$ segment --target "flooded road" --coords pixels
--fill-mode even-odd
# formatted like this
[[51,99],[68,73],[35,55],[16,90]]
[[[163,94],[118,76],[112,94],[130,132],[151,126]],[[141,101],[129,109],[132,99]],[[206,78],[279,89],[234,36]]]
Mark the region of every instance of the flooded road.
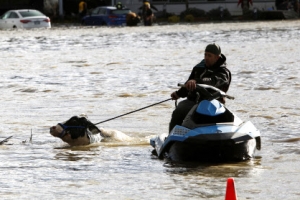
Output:
[[[18,30],[0,31],[0,59],[1,119],[0,140],[12,135],[13,137],[4,145],[0,145],[0,186],[0,194],[3,199],[114,199],[224,199],[227,177],[234,177],[238,199],[299,199],[300,166],[299,147],[300,111],[299,104],[300,96],[299,67],[300,25],[299,21],[275,21],[270,22],[167,25],[144,27],[89,28],[85,27],[54,27],[49,30]],[[262,133],[262,148],[253,160],[247,162],[218,164],[204,163],[171,163],[151,156],[152,147],[148,143],[149,138],[158,134],[167,132],[170,116],[174,107],[174,101],[169,101],[123,117],[100,124],[99,127],[119,130],[134,138],[135,142],[126,142],[102,143],[96,146],[70,148],[63,142],[49,134],[49,127],[66,120],[75,115],[86,114],[93,123],[99,122],[169,98],[171,93],[177,89],[177,83],[182,83],[187,79],[192,69],[203,57],[205,45],[214,42],[218,43],[227,59],[227,63],[233,78],[228,94],[234,96],[235,100],[227,100],[227,106],[244,120],[250,120]]]

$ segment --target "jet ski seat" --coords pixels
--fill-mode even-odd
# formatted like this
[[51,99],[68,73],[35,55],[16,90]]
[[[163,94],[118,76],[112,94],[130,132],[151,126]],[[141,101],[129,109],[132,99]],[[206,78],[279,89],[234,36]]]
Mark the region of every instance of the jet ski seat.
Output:
[[234,121],[234,117],[232,113],[227,109],[226,109],[224,105],[219,102],[219,101],[214,99],[210,101],[206,100],[201,101],[192,115],[192,120],[197,124],[201,124],[220,123],[232,122]]
[[215,116],[211,116],[203,114],[201,114],[195,111],[192,116],[192,120],[197,124],[206,124],[217,123],[221,123],[234,122],[234,115],[227,109],[225,109],[225,112],[221,114]]

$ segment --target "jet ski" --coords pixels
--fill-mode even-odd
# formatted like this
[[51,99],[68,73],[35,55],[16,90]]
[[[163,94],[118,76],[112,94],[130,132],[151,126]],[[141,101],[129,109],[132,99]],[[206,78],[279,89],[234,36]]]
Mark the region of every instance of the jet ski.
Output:
[[261,150],[261,140],[260,131],[249,121],[244,121],[217,100],[223,98],[234,99],[234,97],[228,95],[224,92],[215,87],[203,84],[197,84],[196,90],[197,94],[201,100],[195,104],[195,105],[189,112],[181,125],[176,125],[170,133],[162,134],[150,139],[150,145],[154,148],[153,153],[155,155],[160,159],[168,158],[174,161],[241,161],[248,160],[254,157],[255,150]]

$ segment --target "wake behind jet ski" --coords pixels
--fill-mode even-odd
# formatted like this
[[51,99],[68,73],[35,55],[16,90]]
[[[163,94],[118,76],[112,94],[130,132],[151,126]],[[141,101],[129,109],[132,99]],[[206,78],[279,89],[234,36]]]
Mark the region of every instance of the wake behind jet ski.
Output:
[[202,100],[193,107],[183,121],[182,125],[176,125],[169,134],[162,134],[151,139],[149,144],[154,148],[154,152],[160,159],[167,158],[176,161],[241,161],[253,158],[256,149],[260,151],[261,145],[260,131],[249,121],[243,121],[216,99],[222,98],[235,99],[215,87],[203,84],[197,84],[196,90],[199,96]]

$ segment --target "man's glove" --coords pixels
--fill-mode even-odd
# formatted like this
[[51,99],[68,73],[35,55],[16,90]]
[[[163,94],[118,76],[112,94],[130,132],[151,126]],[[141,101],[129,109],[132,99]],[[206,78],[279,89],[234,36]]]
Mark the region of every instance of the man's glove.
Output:
[[174,92],[171,94],[172,100],[176,100],[180,98],[177,94],[176,90],[175,92]]

